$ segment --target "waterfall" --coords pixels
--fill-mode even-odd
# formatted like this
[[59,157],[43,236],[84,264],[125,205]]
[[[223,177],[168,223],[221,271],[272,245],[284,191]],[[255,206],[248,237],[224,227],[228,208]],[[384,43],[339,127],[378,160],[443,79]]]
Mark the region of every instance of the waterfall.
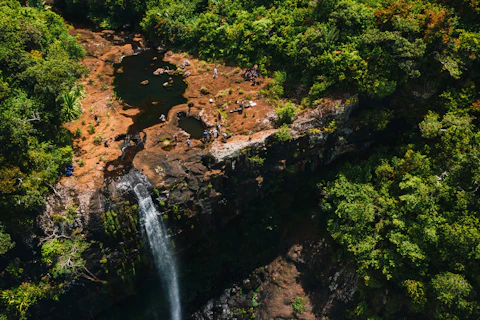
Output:
[[181,306],[176,263],[171,251],[171,244],[168,238],[167,231],[158,211],[155,207],[148,191],[141,182],[134,187],[134,191],[138,199],[139,207],[139,211],[141,224],[145,226],[146,233],[153,256],[156,268],[162,280],[166,287],[170,302],[171,320],[181,320]]

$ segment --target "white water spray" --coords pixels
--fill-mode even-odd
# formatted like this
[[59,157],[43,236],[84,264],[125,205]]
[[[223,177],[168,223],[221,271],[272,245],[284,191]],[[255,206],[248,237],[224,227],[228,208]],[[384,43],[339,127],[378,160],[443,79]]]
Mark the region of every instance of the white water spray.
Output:
[[181,310],[180,297],[177,273],[176,262],[171,252],[171,246],[164,223],[154,205],[151,196],[143,184],[139,183],[134,187],[134,191],[138,199],[141,224],[145,226],[146,233],[153,256],[156,267],[160,277],[165,285],[167,290],[170,302],[171,320],[181,320]]

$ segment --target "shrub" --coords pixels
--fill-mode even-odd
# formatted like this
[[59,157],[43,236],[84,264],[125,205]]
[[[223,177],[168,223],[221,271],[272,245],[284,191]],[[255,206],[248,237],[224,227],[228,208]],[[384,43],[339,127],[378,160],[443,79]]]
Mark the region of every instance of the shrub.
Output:
[[253,156],[248,158],[248,161],[251,166],[255,168],[259,168],[262,167],[266,159],[262,157],[261,157],[257,154]]
[[94,134],[95,132],[95,126],[94,128],[93,124],[89,123],[89,128],[87,130],[90,134]]
[[280,71],[276,71],[274,74],[273,78],[269,81],[267,85],[267,89],[263,91],[264,94],[271,98],[276,99],[280,99],[284,94],[284,90],[283,86],[285,82],[287,77],[286,72]]
[[100,133],[99,135],[95,136],[94,139],[94,144],[98,146],[99,145],[102,143],[103,137]]
[[210,93],[210,92],[206,87],[202,87],[200,90],[200,93],[204,95],[206,95]]
[[278,123],[281,124],[289,124],[293,122],[294,119],[295,121],[297,108],[290,102],[286,102],[282,107],[278,107],[275,111],[277,116],[278,116]]
[[217,110],[225,120],[228,120],[228,113],[223,110],[223,109],[220,108],[218,109]]
[[81,138],[82,136],[82,132],[80,128],[77,128],[75,132],[75,137],[77,138]]
[[228,92],[226,89],[224,90],[222,90],[218,92],[216,96],[220,98],[227,96]]
[[292,302],[292,307],[297,314],[303,314],[306,310],[306,305],[307,301],[306,298],[298,296],[296,296],[293,303]]
[[290,130],[287,124],[283,124],[276,133],[275,136],[279,142],[283,142],[281,143],[287,142],[292,140],[293,138],[290,132]]

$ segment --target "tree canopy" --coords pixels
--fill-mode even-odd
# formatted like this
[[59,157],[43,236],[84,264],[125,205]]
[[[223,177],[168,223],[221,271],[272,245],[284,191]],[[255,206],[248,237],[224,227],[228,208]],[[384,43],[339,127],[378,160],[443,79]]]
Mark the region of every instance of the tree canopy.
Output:
[[[33,226],[33,220],[38,210],[42,208],[45,198],[64,171],[64,166],[70,162],[73,156],[70,133],[61,126],[66,121],[74,120],[79,116],[81,111],[75,98],[81,90],[75,83],[86,71],[78,62],[84,57],[85,51],[68,32],[68,28],[60,16],[44,8],[41,2],[26,7],[14,0],[1,0],[0,5],[0,257],[3,263],[16,244],[11,238],[17,239],[28,234]],[[42,298],[55,296],[59,288],[51,285],[46,277],[23,283],[1,292],[0,302],[12,319],[27,319],[29,307]],[[17,275],[23,273],[14,262],[7,267],[8,272]],[[4,319],[5,315],[0,314],[0,318]]]

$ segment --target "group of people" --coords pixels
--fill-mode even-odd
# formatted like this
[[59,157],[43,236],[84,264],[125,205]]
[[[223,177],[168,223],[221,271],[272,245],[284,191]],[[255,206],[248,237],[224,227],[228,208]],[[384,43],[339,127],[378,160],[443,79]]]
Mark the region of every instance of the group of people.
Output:
[[246,70],[242,75],[243,78],[247,81],[251,81],[253,86],[257,84],[257,80],[259,77],[259,72],[258,65],[256,64],[251,68]]
[[221,134],[222,137],[222,139],[225,143],[228,136],[226,132],[223,132],[221,133],[221,124],[217,124],[214,128],[209,130],[205,130],[203,134],[203,142],[206,143],[210,142],[217,139]]

